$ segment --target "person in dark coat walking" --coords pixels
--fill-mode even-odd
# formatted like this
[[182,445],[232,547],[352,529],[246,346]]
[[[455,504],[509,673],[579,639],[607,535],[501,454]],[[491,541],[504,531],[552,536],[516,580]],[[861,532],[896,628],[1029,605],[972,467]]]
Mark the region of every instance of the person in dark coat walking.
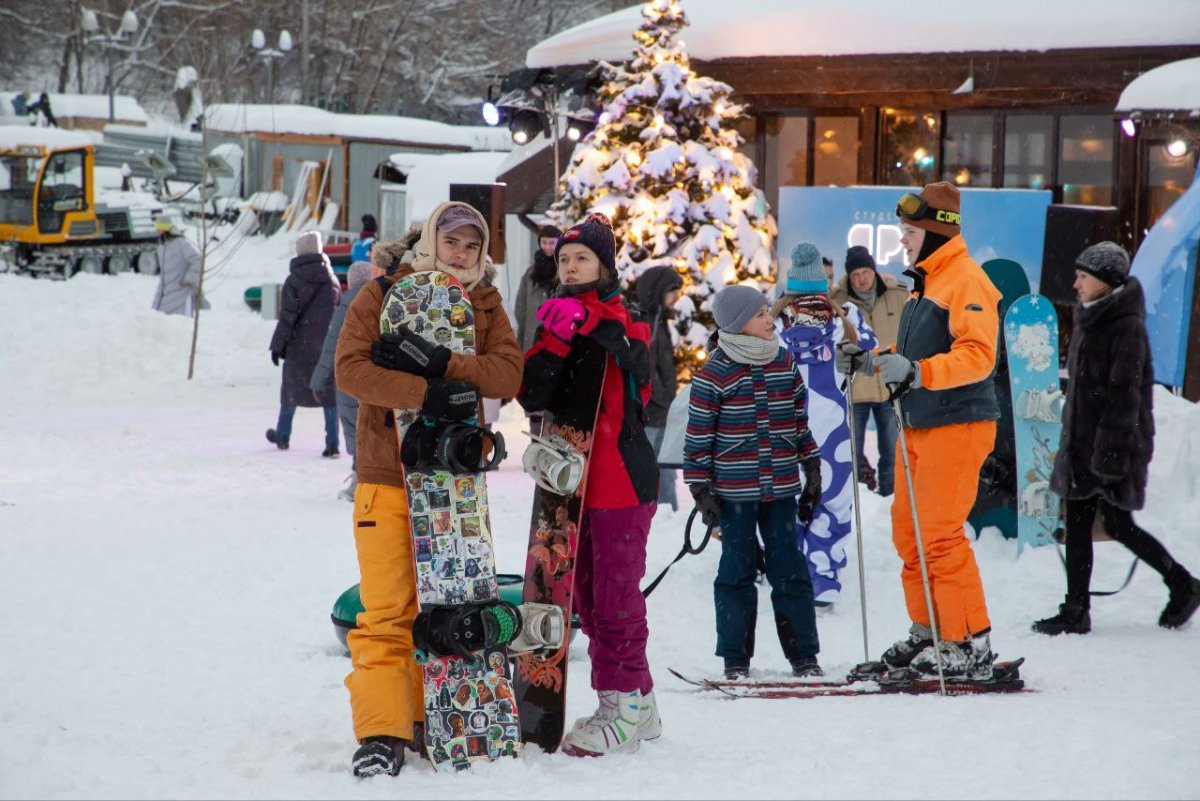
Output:
[[1200,582],[1175,560],[1160,542],[1134,523],[1132,512],[1144,507],[1149,464],[1153,453],[1154,422],[1152,412],[1153,369],[1145,319],[1145,297],[1139,281],[1129,276],[1130,261],[1126,252],[1114,242],[1102,242],[1085,249],[1076,262],[1075,288],[1080,304],[1075,310],[1074,329],[1068,349],[1068,384],[1061,439],[1051,478],[1051,488],[1065,500],[1067,595],[1056,616],[1034,622],[1033,630],[1047,635],[1090,632],[1090,582],[1093,560],[1092,529],[1098,515],[1108,534],[1162,575],[1171,593],[1158,624],[1169,629],[1184,625],[1200,605]]
[[[676,270],[669,266],[661,266],[648,269],[637,281],[638,302],[645,321],[651,325],[650,358],[652,393],[646,408],[647,420],[645,431],[658,457],[662,445],[669,410],[677,391],[676,366],[669,322],[674,316],[674,306],[683,283],[682,278]],[[673,512],[678,510],[674,469],[660,468],[658,504],[669,504]]]
[[324,407],[326,442],[322,456],[329,458],[338,456],[338,413],[333,375],[329,376],[318,398],[309,385],[309,380],[319,360],[323,343],[339,298],[338,283],[327,256],[322,252],[322,240],[319,231],[308,231],[301,234],[296,243],[296,256],[291,260],[288,277],[283,286],[280,315],[270,345],[272,362],[277,365],[284,360],[280,396],[280,409],[277,426],[266,431],[266,439],[282,450],[289,448],[293,417],[297,407]]

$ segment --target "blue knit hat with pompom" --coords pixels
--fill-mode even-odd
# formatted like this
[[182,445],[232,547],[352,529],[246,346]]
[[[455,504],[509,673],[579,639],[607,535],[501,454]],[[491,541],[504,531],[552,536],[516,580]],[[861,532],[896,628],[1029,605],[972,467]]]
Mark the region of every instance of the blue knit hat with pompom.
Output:
[[794,247],[791,254],[791,264],[787,274],[785,285],[785,294],[829,293],[829,283],[822,263],[820,251],[813,243],[801,242]]

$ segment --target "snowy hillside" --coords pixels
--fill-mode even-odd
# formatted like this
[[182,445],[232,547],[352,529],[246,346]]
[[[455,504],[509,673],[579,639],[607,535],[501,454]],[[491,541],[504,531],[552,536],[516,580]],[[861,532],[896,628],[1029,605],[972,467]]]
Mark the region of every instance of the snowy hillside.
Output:
[[[1054,611],[1064,589],[1064,574],[1053,548],[1015,556],[1015,543],[988,532],[976,545],[1001,658],[1023,657],[1030,694],[987,697],[871,697],[806,700],[721,700],[700,696],[667,674],[668,665],[696,674],[716,673],[711,584],[721,545],[678,563],[650,600],[650,658],[667,732],[634,756],[585,761],[536,752],[460,776],[440,776],[412,757],[399,778],[359,782],[349,772],[353,744],[344,678],[349,668],[328,620],[333,600],[357,579],[350,504],[336,499],[350,459],[323,460],[319,410],[300,410],[289,450],[281,453],[263,439],[277,412],[279,374],[266,350],[273,324],[244,307],[241,293],[251,284],[284,279],[283,244],[254,240],[240,247],[210,281],[213,310],[202,318],[195,381],[185,381],[191,320],[150,311],[156,278],[84,275],[63,283],[0,274],[0,629],[0,798],[524,798],[537,786],[554,797],[923,798],[1175,798],[1200,796],[1200,691],[1193,680],[1200,657],[1200,627],[1165,632],[1155,624],[1168,593],[1144,565],[1124,593],[1095,601],[1091,636],[1050,639],[1031,634],[1029,622]],[[1137,518],[1192,570],[1200,570],[1200,408],[1159,391],[1154,398],[1159,427],[1147,508]],[[885,502],[867,493],[864,513],[871,649],[875,656],[907,629]],[[521,572],[533,484],[519,471],[523,420],[512,403],[501,420],[513,454],[490,482],[500,571]],[[825,668],[840,672],[863,658],[854,554],[843,602],[819,621]],[[679,550],[685,513],[658,514],[651,537],[649,571],[656,574]],[[782,673],[786,665],[771,628],[767,587],[761,588],[756,674]],[[579,637],[571,653],[570,715],[591,712],[585,641]],[[1118,585],[1130,563],[1127,551],[1111,543],[1097,546],[1095,590]]]

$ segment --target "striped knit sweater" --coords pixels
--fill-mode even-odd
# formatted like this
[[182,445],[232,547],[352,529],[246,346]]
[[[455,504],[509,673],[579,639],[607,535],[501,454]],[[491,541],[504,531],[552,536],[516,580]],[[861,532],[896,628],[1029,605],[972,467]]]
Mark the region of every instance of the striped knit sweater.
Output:
[[821,455],[808,425],[807,392],[799,370],[786,349],[781,347],[775,360],[762,366],[734,362],[719,346],[692,381],[684,460],[685,481],[689,483],[711,483],[718,495],[727,500],[767,502],[799,494],[802,488],[798,467],[800,461]]

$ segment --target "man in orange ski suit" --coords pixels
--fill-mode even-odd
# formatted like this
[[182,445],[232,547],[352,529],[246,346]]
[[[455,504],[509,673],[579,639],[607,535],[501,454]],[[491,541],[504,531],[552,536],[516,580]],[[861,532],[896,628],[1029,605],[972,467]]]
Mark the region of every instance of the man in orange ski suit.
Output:
[[[911,477],[898,468],[892,513],[893,541],[903,561],[902,578],[908,612],[913,623],[909,636],[888,649],[881,659],[891,667],[910,666],[922,674],[937,675],[937,661],[933,648],[930,614],[923,586],[908,484],[911,479],[941,646],[941,659],[946,677],[991,678],[993,657],[990,646],[990,624],[979,570],[963,525],[975,501],[980,467],[993,448],[999,411],[993,383],[999,332],[998,305],[1001,295],[970,255],[960,232],[960,198],[958,189],[947,182],[928,184],[919,195],[905,194],[896,209],[904,230],[902,241],[908,253],[914,287],[902,313],[897,342],[874,353],[860,351],[852,345],[843,348],[838,361],[844,371],[853,363],[857,372],[879,372],[900,402]],[[897,441],[897,468],[904,464],[903,445]]]

